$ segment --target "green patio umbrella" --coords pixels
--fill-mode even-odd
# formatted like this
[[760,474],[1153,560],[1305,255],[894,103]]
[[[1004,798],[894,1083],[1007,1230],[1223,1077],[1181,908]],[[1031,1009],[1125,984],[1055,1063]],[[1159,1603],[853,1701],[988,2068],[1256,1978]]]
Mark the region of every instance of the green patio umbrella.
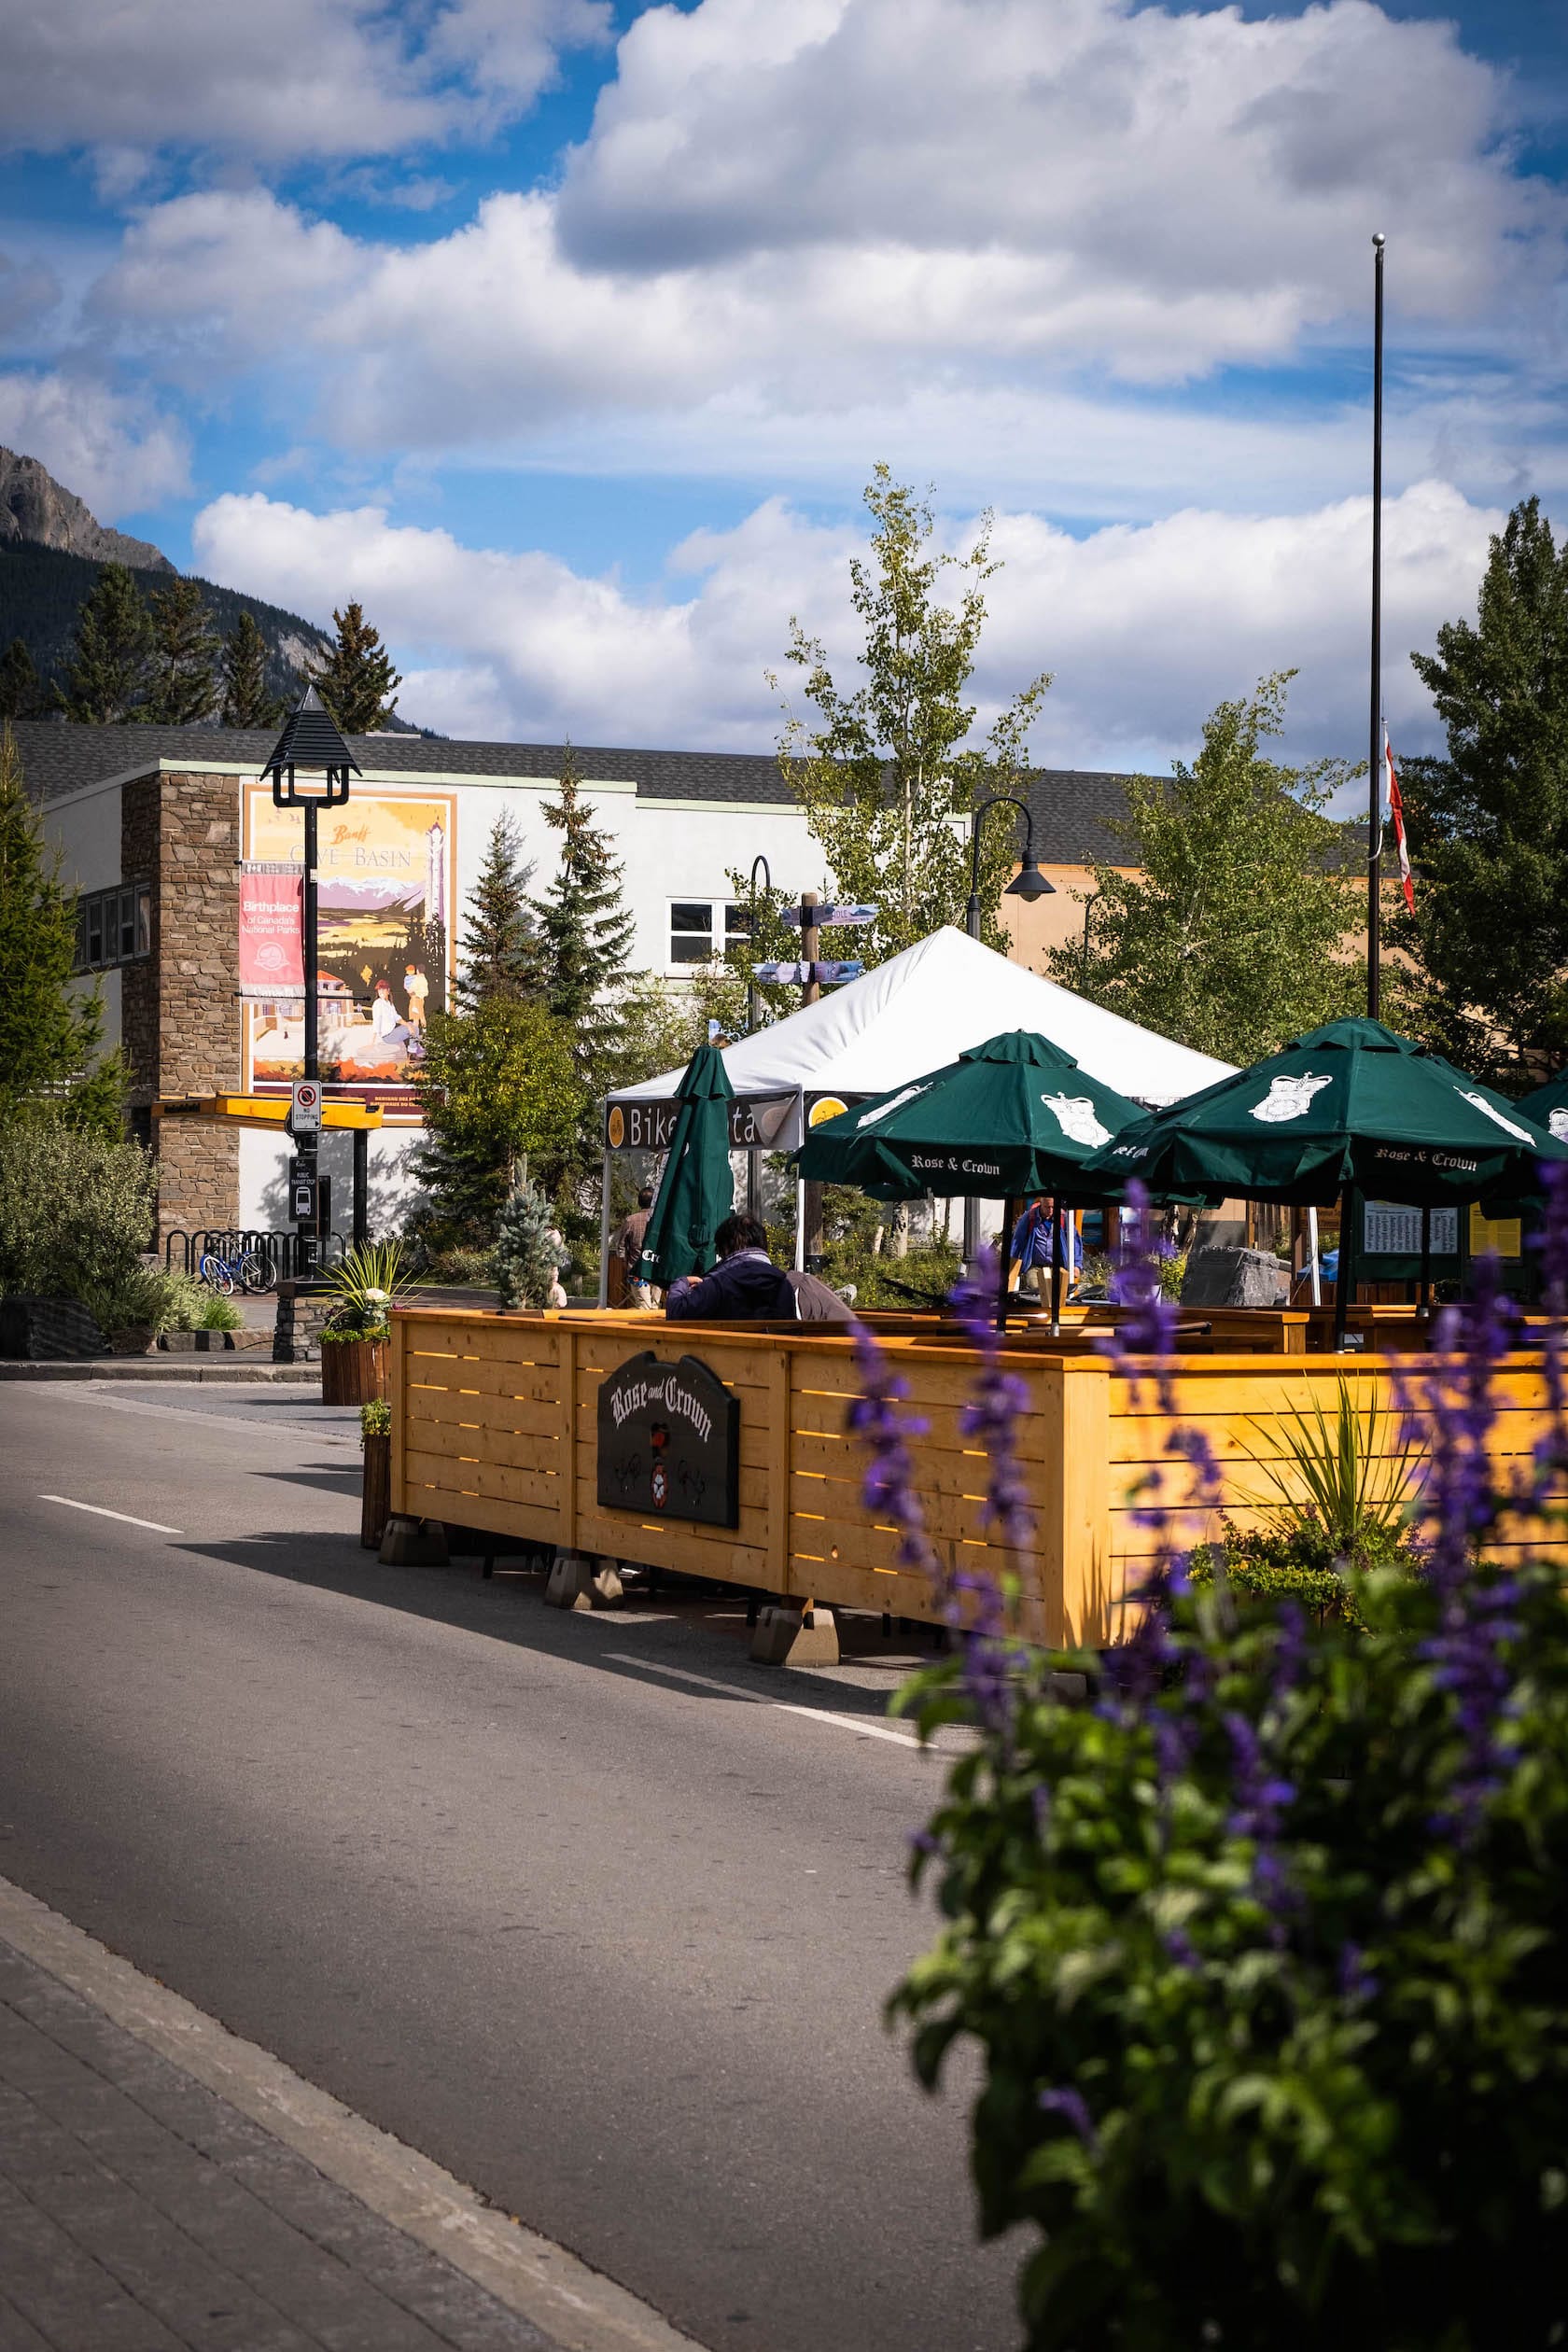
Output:
[[[1136,1103],[1085,1072],[1071,1056],[1039,1034],[1016,1029],[997,1036],[926,1077],[860,1104],[811,1130],[793,1159],[805,1180],[851,1184],[880,1199],[900,1200],[930,1195],[1001,1197],[1010,1221],[1012,1202],[1028,1194],[1053,1193],[1057,1199],[1052,1288],[1052,1329],[1059,1332],[1062,1257],[1061,1197],[1101,1197],[1107,1187],[1084,1183],[1084,1164],[1141,1113]],[[1008,1268],[1005,1246],[1000,1278],[1004,1294]],[[999,1328],[1005,1303],[999,1298]]]
[[[1140,1180],[1154,1196],[1199,1191],[1211,1199],[1238,1196],[1315,1206],[1344,1193],[1351,1225],[1356,1193],[1422,1206],[1536,1193],[1538,1162],[1568,1158],[1568,1145],[1522,1115],[1520,1108],[1424,1048],[1368,1018],[1353,1016],[1309,1032],[1281,1052],[1127,1128],[1097,1154],[1085,1173],[1089,1181]],[[1351,1277],[1337,1283],[1337,1327],[1341,1337]]]
[[1535,1125],[1545,1127],[1559,1140],[1568,1141],[1568,1069],[1519,1099],[1515,1108]]
[[804,1179],[855,1186],[882,1200],[903,1200],[926,1195],[1006,1197],[1066,1190],[1081,1193],[1084,1162],[1143,1113],[1134,1102],[1082,1071],[1074,1058],[1037,1033],[1016,1030],[998,1035],[929,1075],[858,1105],[812,1129],[793,1158]]
[[665,1169],[649,1219],[639,1269],[642,1280],[665,1287],[683,1275],[707,1272],[715,1262],[714,1236],[719,1224],[734,1208],[734,1180],[730,1161],[729,1105],[735,1094],[719,1050],[706,1043],[695,1051],[676,1092],[677,1113]]

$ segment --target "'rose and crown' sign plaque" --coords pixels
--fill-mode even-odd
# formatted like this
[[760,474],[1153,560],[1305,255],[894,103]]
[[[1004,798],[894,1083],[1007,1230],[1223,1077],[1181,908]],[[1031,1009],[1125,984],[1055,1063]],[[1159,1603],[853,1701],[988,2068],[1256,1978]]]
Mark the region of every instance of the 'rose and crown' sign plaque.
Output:
[[649,1351],[628,1360],[607,1377],[599,1389],[597,1415],[597,1499],[601,1507],[682,1519],[732,1528],[738,1524],[739,1400],[703,1362],[688,1354],[670,1365]]

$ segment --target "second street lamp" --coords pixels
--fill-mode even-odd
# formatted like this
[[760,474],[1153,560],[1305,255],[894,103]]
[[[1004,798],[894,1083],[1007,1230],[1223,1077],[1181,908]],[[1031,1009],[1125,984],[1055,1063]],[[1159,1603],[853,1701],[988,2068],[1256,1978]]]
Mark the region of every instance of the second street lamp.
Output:
[[[771,869],[766,855],[760,854],[753,860],[749,882],[749,940],[751,959],[748,974],[748,1036],[756,1033],[760,1013],[760,1000],[755,975],[755,968],[758,938],[757,915],[758,872],[763,872],[764,889],[772,895]],[[748,1152],[747,1179],[747,1207],[749,1214],[754,1217],[760,1215],[761,1198],[760,1167],[756,1149]]]
[[[321,806],[339,807],[349,800],[349,773],[363,773],[312,684],[287,721],[281,736],[259,774],[271,777],[274,807],[301,807],[304,813],[301,945],[303,996],[302,1078],[319,1086],[318,924],[317,910],[317,812]],[[301,1273],[308,1279],[315,1270],[320,1232],[316,1132],[303,1131],[295,1138],[300,1184],[294,1206]]]
[[[966,931],[972,939],[980,941],[982,917],[979,873],[982,829],[986,818],[991,809],[1004,805],[1024,818],[1025,840],[1019,872],[1006,886],[1002,893],[1030,903],[1055,893],[1055,887],[1041,871],[1033,852],[1033,816],[1027,804],[1012,795],[996,794],[976,805],[972,815],[971,885],[966,912]],[[964,1203],[964,1264],[972,1269],[978,1253],[978,1200],[967,1197]],[[1005,1253],[1010,1237],[1003,1234],[1001,1247]]]

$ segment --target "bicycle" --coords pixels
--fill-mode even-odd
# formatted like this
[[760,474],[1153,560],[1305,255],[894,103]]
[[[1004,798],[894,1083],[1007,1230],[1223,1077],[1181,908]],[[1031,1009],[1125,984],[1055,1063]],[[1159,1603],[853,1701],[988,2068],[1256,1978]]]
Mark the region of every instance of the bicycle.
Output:
[[231,1258],[214,1249],[202,1253],[197,1278],[218,1296],[231,1297],[238,1287],[250,1294],[268,1294],[275,1285],[278,1271],[270,1254],[262,1250],[240,1248]]

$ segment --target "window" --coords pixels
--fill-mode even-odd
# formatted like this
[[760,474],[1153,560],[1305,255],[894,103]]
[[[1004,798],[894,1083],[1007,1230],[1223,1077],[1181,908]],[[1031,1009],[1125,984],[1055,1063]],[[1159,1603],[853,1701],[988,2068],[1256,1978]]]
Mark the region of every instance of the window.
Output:
[[151,891],[147,884],[131,884],[80,895],[77,900],[76,969],[78,973],[115,967],[148,956],[151,951],[150,923]]
[[672,902],[670,906],[669,961],[672,967],[693,967],[723,957],[726,941],[745,936],[747,920],[746,910],[720,902]]

